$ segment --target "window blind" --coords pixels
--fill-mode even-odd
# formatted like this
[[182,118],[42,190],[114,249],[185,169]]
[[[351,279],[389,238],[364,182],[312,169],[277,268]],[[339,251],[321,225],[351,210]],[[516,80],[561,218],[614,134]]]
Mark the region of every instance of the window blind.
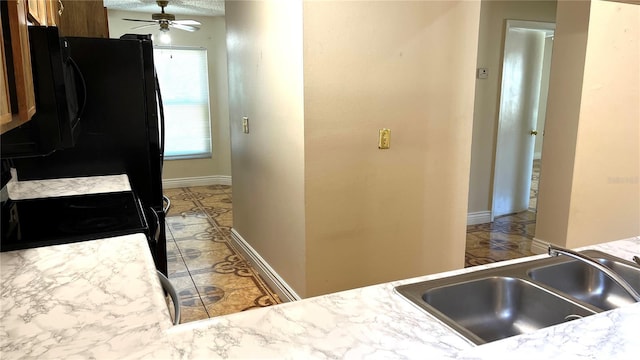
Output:
[[212,155],[208,76],[207,63],[207,50],[202,48],[166,47],[156,46],[154,50],[154,60],[161,91],[165,116],[165,159],[206,158]]

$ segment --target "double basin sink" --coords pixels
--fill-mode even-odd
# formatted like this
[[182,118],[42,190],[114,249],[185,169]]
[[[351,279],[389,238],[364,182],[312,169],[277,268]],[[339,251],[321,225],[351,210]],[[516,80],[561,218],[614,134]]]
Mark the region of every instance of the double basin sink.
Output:
[[[563,256],[535,260],[438,279],[399,286],[395,288],[397,292],[419,307],[431,314],[453,330],[475,344],[481,344],[533,331],[633,303],[634,299],[619,285],[597,269],[582,262]],[[630,262],[599,251],[588,250],[581,252],[613,270],[640,293],[640,267]]]

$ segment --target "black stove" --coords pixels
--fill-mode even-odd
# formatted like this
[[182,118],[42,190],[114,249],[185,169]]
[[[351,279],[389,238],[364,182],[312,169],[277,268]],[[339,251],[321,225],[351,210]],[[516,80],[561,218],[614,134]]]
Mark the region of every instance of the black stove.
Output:
[[0,243],[0,251],[6,251],[77,242],[138,233],[144,233],[149,239],[149,228],[140,202],[132,191],[60,197],[18,200],[8,200],[2,204],[2,237]]

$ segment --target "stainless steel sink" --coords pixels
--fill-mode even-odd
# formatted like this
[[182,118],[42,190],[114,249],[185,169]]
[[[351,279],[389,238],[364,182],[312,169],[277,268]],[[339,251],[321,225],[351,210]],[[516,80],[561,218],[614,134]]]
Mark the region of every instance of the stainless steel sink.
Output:
[[473,341],[479,344],[533,331],[580,317],[591,315],[595,312],[576,303],[572,302],[529,282],[518,278],[496,276],[430,289],[423,293],[422,299],[428,307],[440,313],[446,317],[440,319],[446,322],[451,319],[458,330]]
[[[528,271],[528,275],[535,281],[562,292],[581,301],[588,303],[604,310],[609,310],[635,302],[632,297],[617,284],[600,271],[583,263],[575,261],[571,261],[534,268]],[[615,271],[637,291],[640,292],[640,269],[630,263],[626,263],[608,258],[591,256],[602,264]]]
[[[476,345],[532,331],[628,304],[634,301],[625,291],[607,277],[599,274],[592,268],[568,257],[560,256],[540,259],[437,279],[399,286],[394,289],[414,304],[432,315],[456,332]],[[589,250],[581,253],[597,259],[617,272],[635,288],[640,290],[640,268],[632,263],[598,251]]]

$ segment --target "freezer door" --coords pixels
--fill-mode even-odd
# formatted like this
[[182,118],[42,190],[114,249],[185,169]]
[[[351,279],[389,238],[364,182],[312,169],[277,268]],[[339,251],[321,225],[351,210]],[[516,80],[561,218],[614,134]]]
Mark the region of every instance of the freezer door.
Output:
[[89,38],[67,38],[70,51],[84,77],[86,85],[86,104],[82,121],[82,129],[75,147],[58,151],[44,158],[22,159],[15,162],[20,180],[29,180],[84,176],[109,175],[126,173],[134,190],[146,206],[162,208],[162,194],[160,134],[151,41]]

